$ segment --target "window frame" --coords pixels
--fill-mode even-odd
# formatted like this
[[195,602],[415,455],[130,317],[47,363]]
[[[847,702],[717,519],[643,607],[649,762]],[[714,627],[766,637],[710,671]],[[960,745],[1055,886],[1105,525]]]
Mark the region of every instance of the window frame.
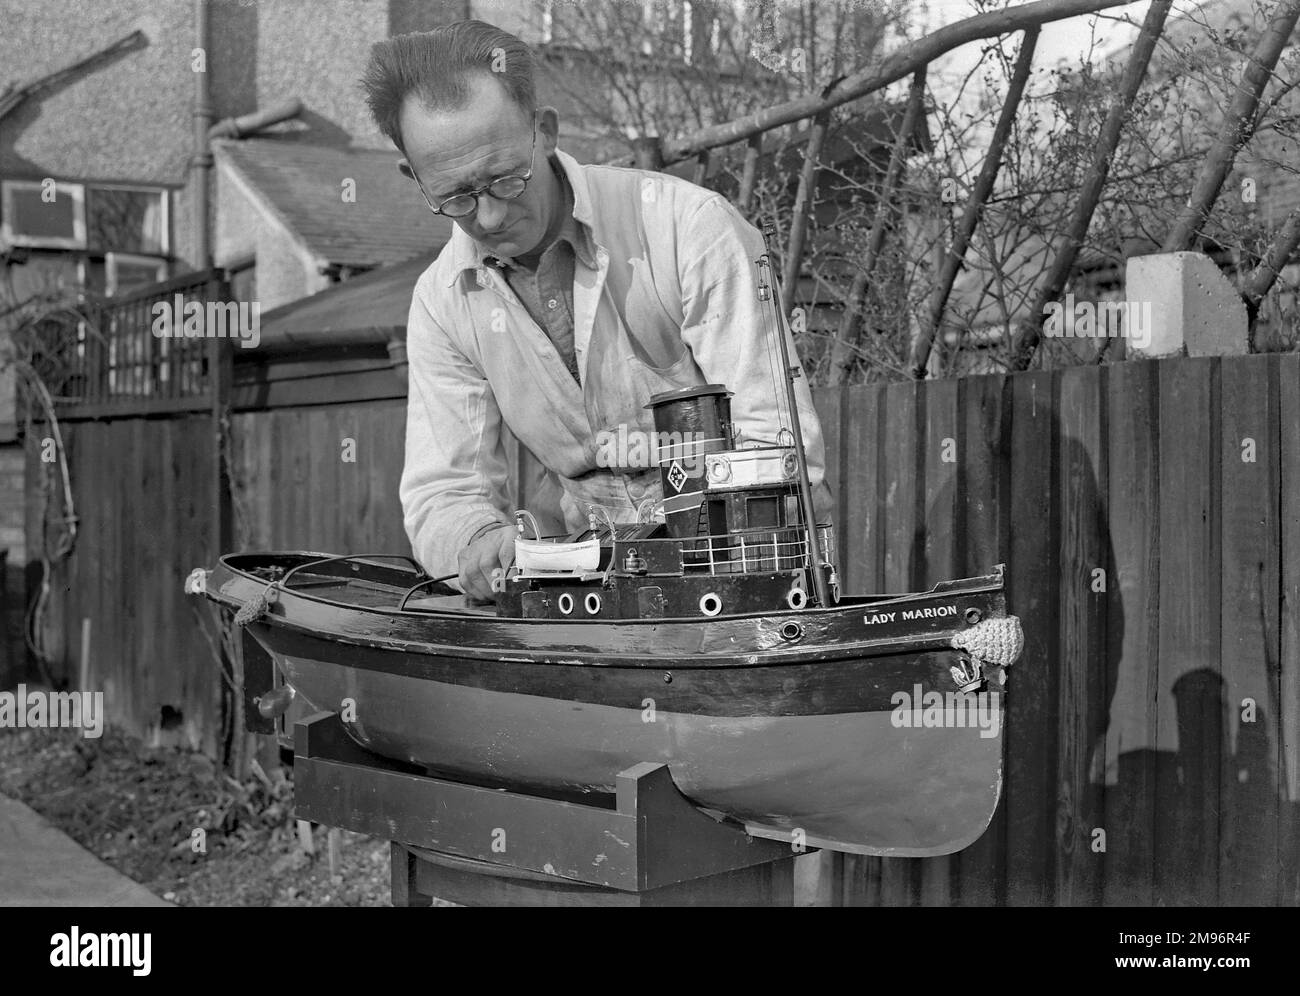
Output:
[[[48,250],[81,252],[104,257],[111,253],[157,258],[167,263],[172,261],[172,187],[131,182],[68,180],[46,177],[38,178],[15,176],[0,178],[0,239],[5,245]],[[88,198],[96,190],[116,190],[158,196],[160,207],[160,246],[156,253],[136,253],[110,248],[89,246]],[[39,193],[47,179],[53,179],[57,196],[69,195],[74,203],[72,236],[41,236],[13,232],[12,221],[15,214],[12,192],[25,190]]]
[[[119,263],[141,266],[153,265],[160,274],[154,282],[163,282],[168,279],[170,267],[166,257],[148,254],[108,251],[104,253],[104,292],[106,297],[117,297],[118,274],[117,269]],[[131,293],[129,288],[127,294]]]
[[[122,252],[123,255],[155,257],[170,261],[172,255],[171,242],[171,189],[167,187],[125,182],[85,182],[81,185],[88,190],[117,190],[148,194],[157,194],[160,199],[161,208],[160,229],[161,237],[159,251],[155,253],[136,253]],[[97,248],[95,252],[101,252],[105,256],[118,250]],[[85,213],[85,206],[83,201],[83,223],[88,222],[88,217]]]
[[73,220],[73,233],[71,237],[16,234],[12,226],[15,209],[12,195],[14,191],[24,189],[40,193],[47,178],[35,179],[13,177],[0,179],[0,240],[6,245],[42,249],[85,251],[87,246],[87,230],[85,208],[85,185],[79,182],[54,179],[56,198],[65,193],[71,196],[74,203]]

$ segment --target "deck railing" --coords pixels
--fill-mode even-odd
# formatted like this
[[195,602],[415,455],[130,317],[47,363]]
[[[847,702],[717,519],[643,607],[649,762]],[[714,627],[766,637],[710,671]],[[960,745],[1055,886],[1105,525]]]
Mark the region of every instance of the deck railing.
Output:
[[[787,571],[810,567],[807,534],[802,526],[775,529],[756,529],[686,538],[661,538],[639,541],[640,553],[655,546],[672,545],[680,549],[682,568],[686,573],[730,574]],[[825,552],[835,549],[831,525],[818,526],[819,548]]]

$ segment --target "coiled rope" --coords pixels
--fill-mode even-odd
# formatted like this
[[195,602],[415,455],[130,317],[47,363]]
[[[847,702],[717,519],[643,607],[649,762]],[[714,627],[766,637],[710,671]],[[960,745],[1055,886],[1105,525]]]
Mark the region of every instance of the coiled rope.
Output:
[[276,598],[276,585],[274,581],[243,604],[234,617],[234,625],[243,626],[255,621],[268,611],[270,605]]

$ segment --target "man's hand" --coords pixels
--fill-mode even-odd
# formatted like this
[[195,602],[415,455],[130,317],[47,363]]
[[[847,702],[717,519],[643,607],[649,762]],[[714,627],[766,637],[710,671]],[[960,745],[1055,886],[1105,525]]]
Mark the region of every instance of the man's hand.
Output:
[[514,540],[517,532],[512,524],[503,524],[500,528],[488,531],[461,550],[458,557],[459,581],[467,597],[474,603],[496,602],[496,593],[492,587],[494,569],[510,567],[514,559]]

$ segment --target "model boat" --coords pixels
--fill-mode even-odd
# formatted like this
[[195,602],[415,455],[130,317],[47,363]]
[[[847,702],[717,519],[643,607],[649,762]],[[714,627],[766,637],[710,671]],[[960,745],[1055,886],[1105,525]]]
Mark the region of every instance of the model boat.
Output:
[[815,523],[786,339],[777,329],[787,379],[790,432],[771,445],[737,446],[725,386],[701,385],[651,398],[664,498],[631,522],[612,522],[593,509],[585,531],[543,538],[521,509],[515,563],[500,576],[495,607],[472,606],[410,559],[262,552],[224,556],[213,571],[195,571],[186,587],[227,607],[272,657],[288,688],[314,709],[338,712],[351,737],[365,749],[451,779],[563,798],[599,799],[614,793],[617,774],[641,762],[663,762],[683,795],[718,819],[738,822],[752,835],[864,854],[927,856],[959,851],[984,833],[997,805],[1002,777],[1005,671],[1022,649],[1019,623],[1007,614],[1002,567],[918,593],[841,594],[829,526]]

